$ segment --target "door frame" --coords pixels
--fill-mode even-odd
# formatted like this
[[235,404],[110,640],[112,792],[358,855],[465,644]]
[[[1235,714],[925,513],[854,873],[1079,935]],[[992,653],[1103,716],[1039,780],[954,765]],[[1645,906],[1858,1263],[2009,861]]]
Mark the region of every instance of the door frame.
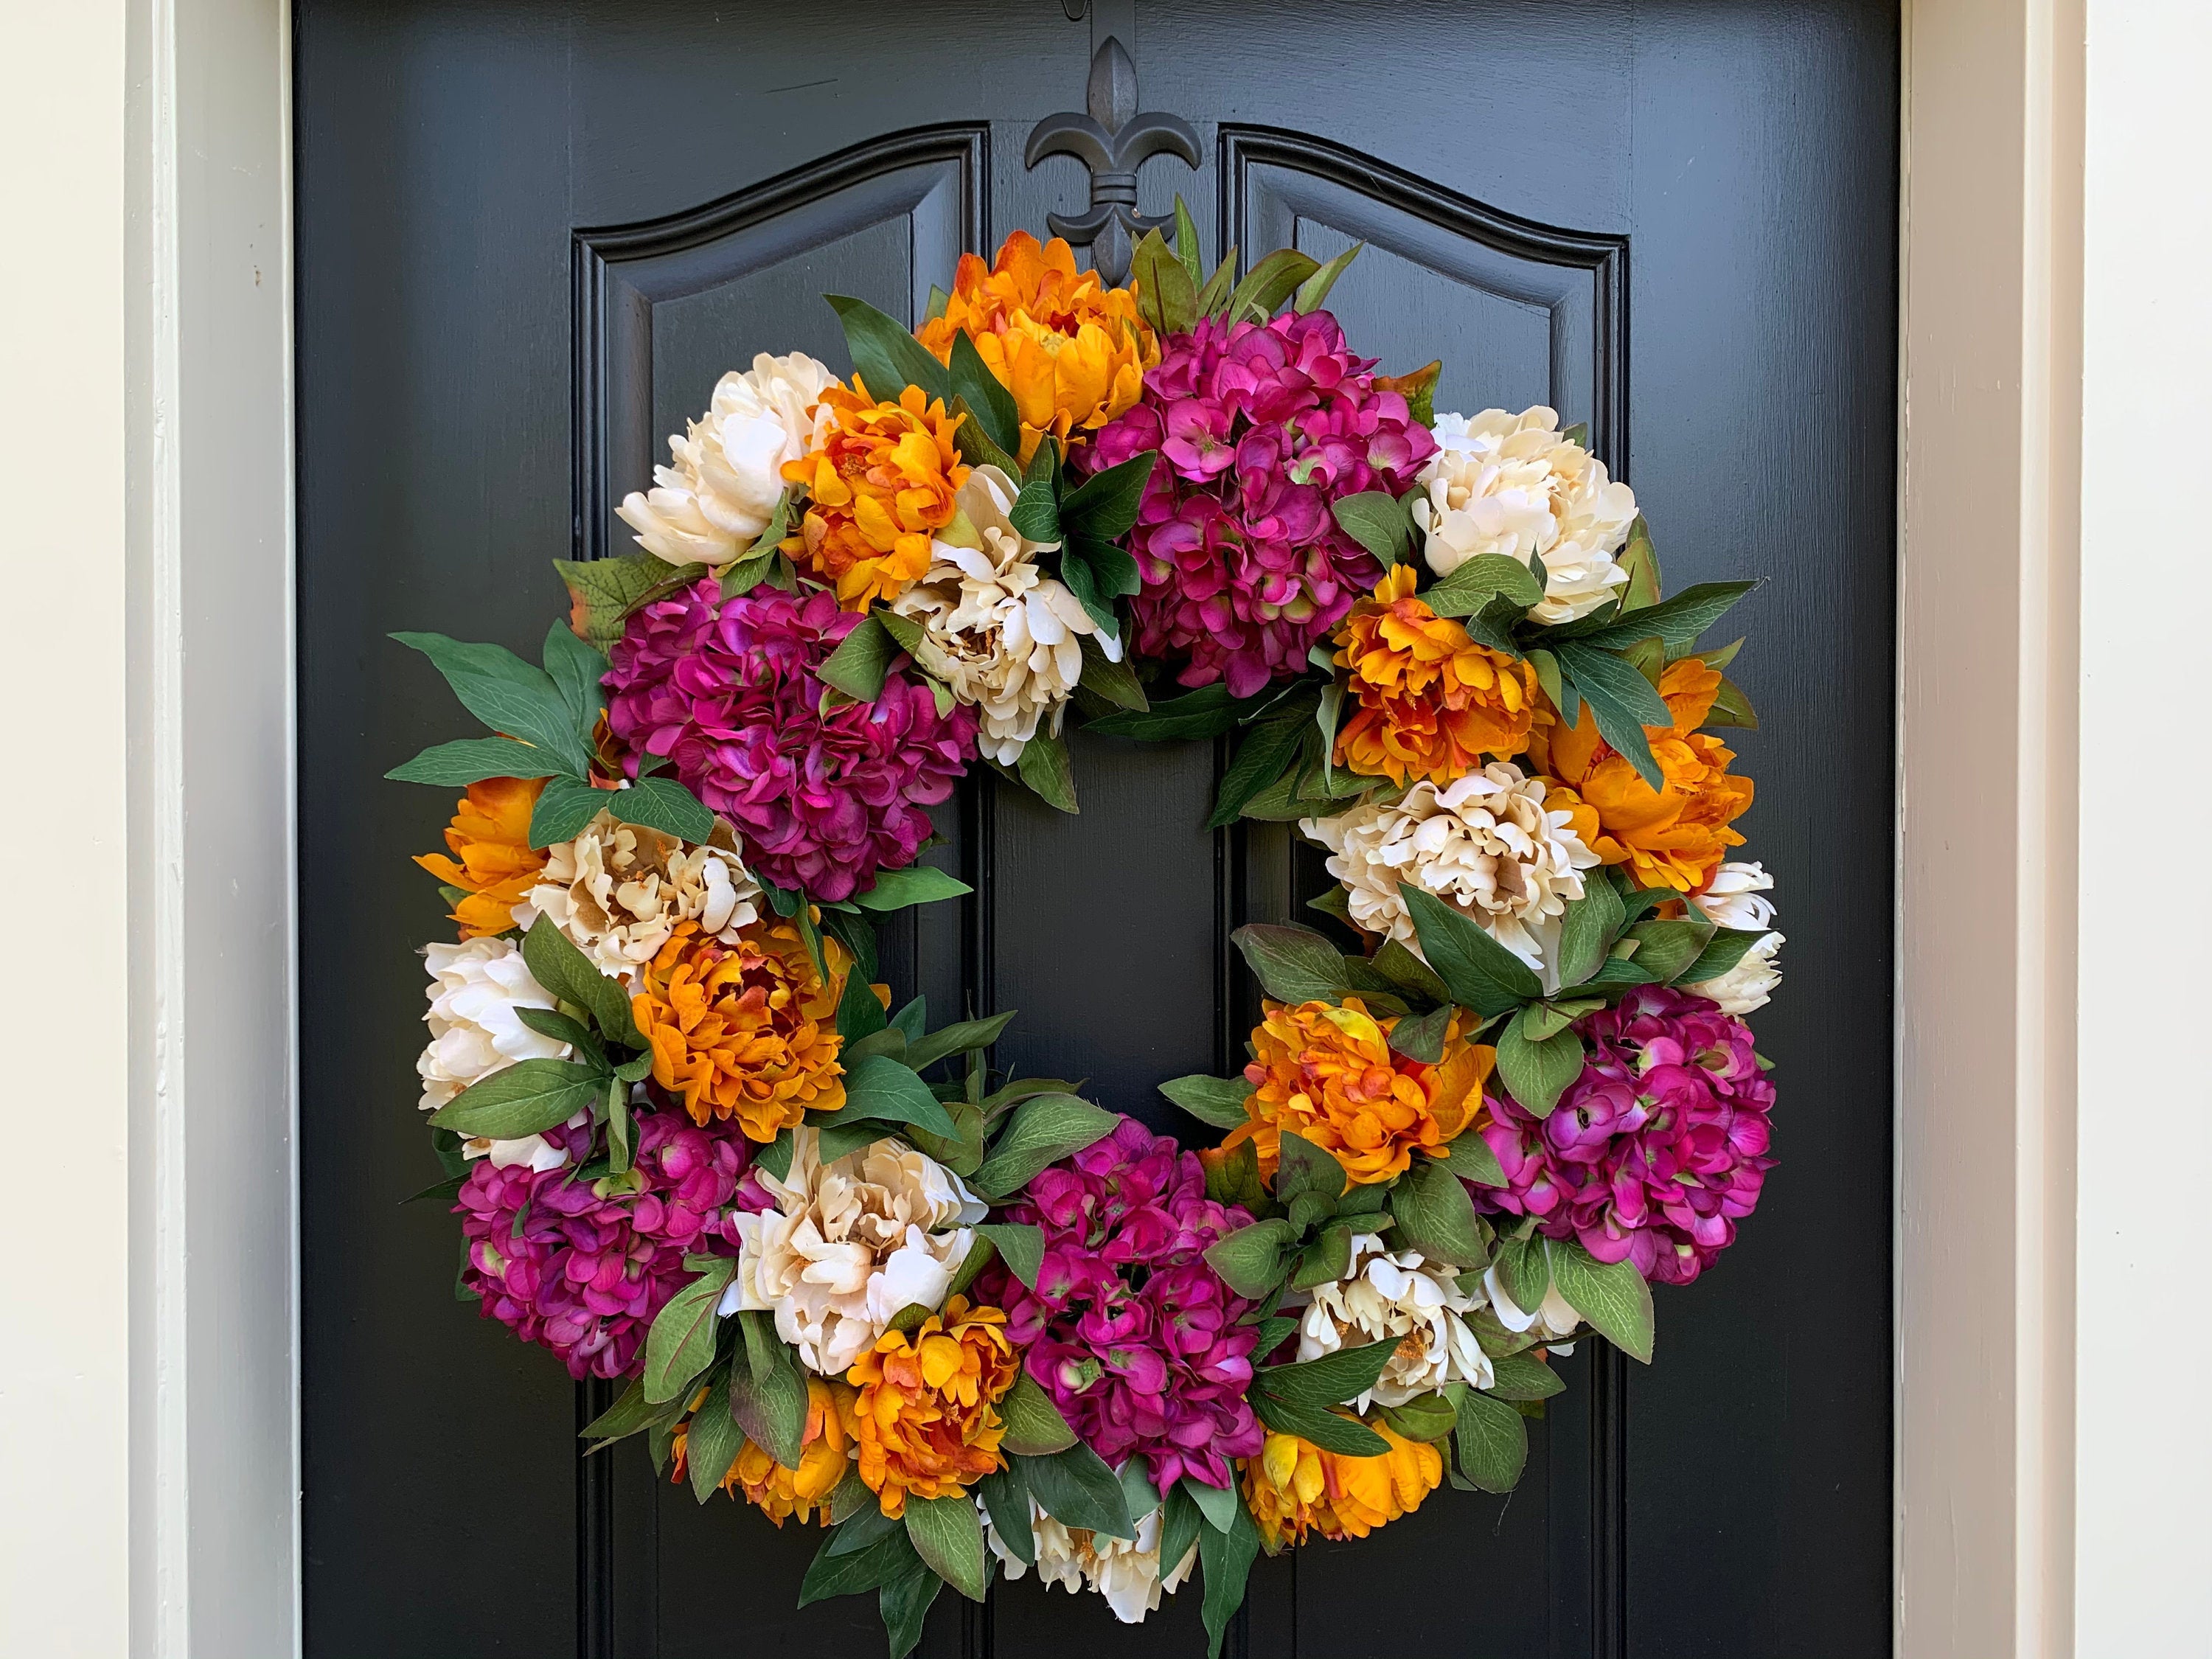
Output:
[[[2075,898],[2085,9],[2090,0],[1906,0],[1902,107],[1897,757],[1895,1651],[1905,1659],[2073,1651]],[[285,0],[125,0],[131,1651],[165,1657],[295,1652],[299,1641],[289,18]]]

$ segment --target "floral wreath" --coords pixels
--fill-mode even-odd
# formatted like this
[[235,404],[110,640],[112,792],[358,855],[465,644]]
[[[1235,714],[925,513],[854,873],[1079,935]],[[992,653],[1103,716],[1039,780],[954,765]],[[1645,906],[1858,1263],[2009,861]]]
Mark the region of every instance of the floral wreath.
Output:
[[[1122,289],[1020,233],[989,263],[968,254],[918,332],[837,296],[855,371],[848,384],[800,353],[726,374],[654,481],[621,505],[641,555],[557,565],[574,602],[534,666],[501,647],[408,633],[490,734],[435,745],[389,775],[467,792],[432,857],[461,939],[425,947],[431,979],[422,1098],[465,1240],[458,1292],[585,1376],[629,1383],[586,1437],[644,1437],[659,1470],[828,1532],[799,1600],[877,1591],[894,1659],[910,1650],[941,1584],[981,1599],[994,1571],[1098,1593],[1133,1623],[1198,1572],[1215,1651],[1260,1551],[1369,1534],[1453,1485],[1510,1491],[1568,1345],[1589,1332],[1650,1361],[1653,1283],[1687,1284],[1729,1243],[1761,1191],[1773,1091],[1742,1019],[1778,981],[1769,876],[1729,856],[1753,792],[1715,728],[1755,722],[1705,634],[1752,583],[1703,584],[1668,599],[1636,501],[1550,409],[1432,416],[1438,368],[1381,376],[1321,305],[1357,248],[1323,265],[1290,250],[1205,276],[1180,202],[1172,240],[1148,235]],[[1053,1079],[1006,1077],[988,1059],[1010,1012],[939,1026],[878,983],[872,917],[969,890],[915,859],[974,756],[1064,811],[1077,810],[1064,727],[1071,704],[1092,730],[1150,740],[1243,734],[1210,821],[1288,820],[1328,850],[1335,933],[1260,924],[1234,936],[1267,998],[1240,1077],[1176,1079],[1162,1092],[1222,1138],[1197,1153]]]

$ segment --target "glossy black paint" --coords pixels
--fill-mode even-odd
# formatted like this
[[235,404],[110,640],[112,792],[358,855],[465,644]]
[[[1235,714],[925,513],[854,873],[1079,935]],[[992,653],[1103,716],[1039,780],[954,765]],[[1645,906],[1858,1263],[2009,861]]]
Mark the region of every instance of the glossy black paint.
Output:
[[[825,288],[909,313],[952,255],[1087,199],[1074,161],[1021,166],[1030,128],[1082,102],[1093,30],[1052,0],[1006,5],[299,3],[298,15],[303,1245],[307,1650],[313,1656],[877,1655],[882,1641],[869,1599],[791,1608],[812,1539],[655,1482],[633,1446],[578,1466],[573,1437],[587,1393],[450,1297],[455,1226],[430,1206],[394,1207],[436,1173],[411,1107],[421,991],[411,951],[440,931],[437,896],[406,859],[434,845],[447,798],[375,777],[466,720],[389,629],[423,626],[531,650],[562,598],[547,559],[625,545],[610,513],[726,368],[766,348],[844,358]],[[1781,886],[1790,980],[1758,1027],[1782,1085],[1776,1171],[1736,1249],[1691,1292],[1662,1292],[1659,1365],[1577,1357],[1510,1502],[1443,1492],[1381,1536],[1261,1564],[1231,1651],[1256,1656],[1869,1656],[1888,1650],[1888,985],[1896,27],[1893,8],[1850,0],[1338,5],[1146,2],[1133,10],[1143,103],[1193,123],[1203,164],[1152,163],[1142,205],[1184,192],[1209,242],[1369,248],[1332,300],[1356,343],[1397,369],[1444,357],[1439,409],[1547,401],[1583,420],[1650,514],[1671,583],[1763,571],[1737,672],[1767,721],[1737,744],[1761,796],[1746,826]],[[1238,1058],[1252,995],[1224,939],[1240,919],[1294,915],[1327,878],[1280,829],[1211,837],[1200,828],[1219,756],[1077,737],[1081,817],[977,783],[945,811],[942,861],[980,881],[979,898],[915,917],[886,940],[891,976],[940,1012],[1019,1006],[1001,1062],[1090,1080],[1105,1103],[1171,1127],[1157,1080]],[[931,1614],[929,1656],[1202,1652],[1192,1593],[1134,1631],[1032,1580]]]

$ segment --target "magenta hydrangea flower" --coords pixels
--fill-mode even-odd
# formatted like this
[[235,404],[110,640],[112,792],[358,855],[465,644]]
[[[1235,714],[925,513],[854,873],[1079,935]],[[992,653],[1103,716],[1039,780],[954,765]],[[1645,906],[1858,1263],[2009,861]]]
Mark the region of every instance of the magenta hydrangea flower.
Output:
[[1040,1226],[1046,1243],[1035,1292],[996,1265],[981,1285],[983,1296],[1004,1307],[1029,1373],[1049,1393],[1077,1434],[1113,1468],[1143,1455],[1160,1492],[1182,1475],[1216,1487],[1232,1483],[1231,1459],[1258,1454],[1265,1435],[1245,1397],[1258,1328],[1237,1322],[1252,1304],[1231,1291],[1202,1258],[1210,1243],[1251,1221],[1246,1211],[1207,1199],[1198,1157],[1126,1116],[1109,1136],[1035,1177],[1002,1218]]
[[1736,1220],[1753,1212],[1769,1167],[1770,1114],[1776,1092],[1754,1056],[1750,1030],[1707,1000],[1654,985],[1634,989],[1614,1008],[1595,1012],[1577,1023],[1589,1058],[1549,1118],[1538,1120],[1507,1097],[1488,1097],[1492,1122],[1481,1131],[1507,1176],[1506,1188],[1471,1188],[1480,1204],[1538,1218],[1539,1231],[1554,1238],[1575,1237],[1600,1262],[1631,1260],[1648,1281],[1683,1285],[1695,1279],[1735,1237]]
[[456,1197],[468,1250],[462,1282],[481,1296],[483,1313],[560,1356],[574,1377],[620,1378],[635,1373],[650,1322],[672,1295],[692,1277],[681,1265],[686,1254],[737,1255],[737,1243],[727,1215],[748,1164],[749,1145],[733,1123],[700,1129],[680,1111],[661,1110],[637,1119],[636,1191],[624,1179],[602,1182],[575,1178],[579,1164],[591,1155],[591,1129],[575,1125],[548,1132],[547,1139],[567,1146],[570,1164],[550,1171],[477,1163]]
[[860,620],[823,590],[793,596],[768,586],[724,600],[714,576],[634,612],[611,653],[609,726],[634,757],[640,751],[671,759],[677,779],[739,830],[748,865],[766,879],[820,901],[841,901],[872,884],[878,870],[908,865],[933,830],[927,807],[946,799],[975,751],[975,715],[964,705],[939,713],[931,688],[896,663],[874,702],[826,708],[819,667]]
[[1163,336],[1161,363],[1146,376],[1141,401],[1101,430],[1091,449],[1095,465],[1116,465],[1149,451],[1159,453],[1128,542],[1144,584],[1132,604],[1137,653],[1182,662],[1179,681],[1194,688],[1223,679],[1238,697],[1305,670],[1309,650],[1381,576],[1378,562],[1335,522],[1329,504],[1342,496],[1381,489],[1401,495],[1437,447],[1431,433],[1412,418],[1404,396],[1376,384],[1374,361],[1351,355],[1335,319],[1319,311],[1230,325],[1207,318],[1192,333]]

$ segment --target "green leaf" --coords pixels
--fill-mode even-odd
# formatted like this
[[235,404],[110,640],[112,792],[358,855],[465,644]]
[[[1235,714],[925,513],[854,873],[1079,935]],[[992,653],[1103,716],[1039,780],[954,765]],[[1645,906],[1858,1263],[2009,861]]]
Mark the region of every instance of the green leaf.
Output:
[[579,780],[587,777],[592,758],[562,694],[550,675],[498,645],[463,643],[437,633],[399,632],[391,637],[430,658],[466,709],[493,731],[544,749],[554,771]]
[[1295,1434],[1318,1447],[1343,1455],[1364,1457],[1384,1455],[1389,1449],[1388,1442],[1357,1419],[1344,1416],[1325,1407],[1291,1402],[1256,1389],[1249,1397],[1256,1414],[1266,1426],[1281,1433]]
[[1486,1392],[1499,1399],[1507,1401],[1545,1399],[1562,1392],[1565,1384],[1551,1367],[1531,1354],[1518,1354],[1498,1358],[1492,1360],[1493,1384]]
[[1338,1002],[1350,991],[1343,958],[1334,945],[1316,931],[1291,924],[1246,924],[1231,935],[1268,997],[1287,1004],[1320,1001]]
[[646,1399],[655,1403],[675,1400],[714,1359],[718,1325],[716,1307],[738,1265],[732,1258],[720,1258],[670,1299],[656,1316],[647,1337],[642,1374]]
[[1088,731],[1146,741],[1206,739],[1231,731],[1244,714],[1246,705],[1231,696],[1224,684],[1218,682],[1178,697],[1152,704],[1147,710],[1117,714],[1089,721]]
[[1155,330],[1162,333],[1188,333],[1195,321],[1196,279],[1155,229],[1148,233],[1133,252],[1131,267],[1141,312]]
[[1244,1078],[1223,1079],[1198,1074],[1175,1079],[1158,1085],[1160,1092],[1189,1115],[1214,1127],[1232,1128],[1246,1121],[1245,1103],[1253,1091],[1250,1084]]
[[957,1138],[958,1129],[928,1087],[910,1066],[882,1055],[866,1056],[847,1073],[845,1115],[896,1123],[909,1123],[949,1139]]
[[459,787],[489,778],[533,778],[553,775],[553,763],[544,750],[507,738],[461,739],[434,745],[384,775],[386,780]]
[[858,1055],[852,1046],[888,1029],[888,1020],[882,1005],[864,975],[857,971],[849,973],[836,1010],[836,1027],[848,1046],[843,1053],[848,1064]]
[[1526,1420],[1509,1405],[1472,1390],[1459,1401],[1455,1440],[1459,1467],[1464,1476],[1481,1491],[1503,1494],[1514,1489],[1527,1459]]
[[1532,1314],[1540,1310],[1552,1287],[1551,1257],[1546,1253],[1542,1238],[1508,1239],[1500,1242],[1492,1263],[1508,1296],[1523,1312]]
[[1108,659],[1104,646],[1095,634],[1080,635],[1082,659],[1079,688],[1123,709],[1138,712],[1148,711],[1151,704],[1125,652],[1119,660]]
[[1232,246],[1200,288],[1195,303],[1196,314],[1200,318],[1223,316],[1227,312],[1230,292],[1235,282],[1238,248]]
[[1438,617],[1468,617],[1482,611],[1494,598],[1504,597],[1516,611],[1524,612],[1542,600],[1543,587],[1522,562],[1504,555],[1484,554],[1465,562],[1419,595]]
[[951,1055],[988,1047],[996,1041],[1016,1014],[1014,1010],[984,1019],[966,1021],[950,1025],[908,1044],[905,1063],[917,1073]]
[[854,902],[866,909],[878,913],[893,911],[923,903],[965,896],[975,891],[970,885],[933,866],[916,863],[900,869],[880,869],[871,889],[854,895]]
[[1204,1258],[1231,1289],[1247,1299],[1258,1300],[1281,1281],[1285,1251],[1297,1240],[1300,1230],[1285,1218],[1279,1218],[1255,1222],[1224,1236],[1205,1249]]
[[1297,288],[1292,299],[1292,308],[1297,314],[1305,315],[1321,308],[1335,283],[1364,248],[1364,243],[1356,243],[1324,264]]
[[[1188,1475],[1173,1486],[1164,1498],[1159,1542],[1159,1559],[1163,1576],[1172,1571],[1197,1547],[1200,1528],[1207,1524],[1203,1510],[1191,1495],[1195,1488]],[[1224,1490],[1208,1487],[1208,1492]]]
[[1015,1382],[1000,1403],[999,1411],[1006,1427],[1002,1447],[1008,1455],[1026,1458],[1049,1455],[1074,1446],[1078,1437],[1047,1392],[1024,1370],[1017,1373]]
[[978,1512],[973,1501],[964,1492],[933,1498],[908,1496],[904,1514],[907,1535],[923,1561],[957,1591],[970,1601],[981,1601],[987,1582],[985,1547]]
[[822,682],[860,702],[871,702],[879,696],[891,662],[900,653],[900,647],[878,618],[871,614],[852,629],[816,672]]
[[1676,982],[1692,987],[1719,977],[1730,971],[1765,934],[1758,930],[1744,931],[1719,929],[1693,963],[1678,975]]
[[951,396],[950,373],[907,330],[878,309],[848,296],[831,295],[824,296],[841,320],[855,373],[865,381],[868,396],[878,400],[895,400],[908,385],[919,386],[930,398],[946,399]]
[[694,845],[704,844],[714,832],[714,816],[686,787],[670,776],[654,775],[639,779],[606,799],[607,809],[626,822],[653,829]]
[[1755,580],[1697,584],[1663,601],[1633,611],[1633,620],[1624,619],[1583,637],[1584,645],[1615,649],[1638,638],[1656,634],[1672,646],[1688,646],[1714,624],[1741,598],[1760,584]]
[[1527,965],[1472,921],[1423,889],[1409,884],[1401,890],[1425,959],[1455,1000],[1487,1019],[1541,996],[1541,982]]
[[1504,1188],[1508,1183],[1494,1152],[1480,1133],[1469,1129],[1453,1139],[1443,1149],[1443,1156],[1437,1159],[1458,1178],[1495,1188]]
[[578,779],[556,775],[549,781],[535,803],[529,827],[529,842],[534,850],[569,840],[580,834],[599,811],[612,806],[614,792],[602,790]]
[[1328,1200],[1331,1212],[1351,1183],[1343,1165],[1333,1153],[1291,1131],[1285,1130],[1279,1135],[1279,1165],[1275,1179],[1276,1195],[1285,1204],[1307,1193]]
[[920,1644],[927,1613],[946,1581],[926,1566],[915,1566],[897,1574],[879,1587],[879,1612],[885,1631],[889,1659],[905,1659]]
[[1535,1117],[1548,1118],[1562,1094],[1581,1073],[1587,1060],[1579,1036],[1570,1029],[1539,1041],[1531,1042],[1522,1031],[1528,1011],[1522,1011],[1504,1027],[1497,1043],[1497,1068],[1499,1078],[1514,1099]]
[[[1328,1226],[1299,1255],[1287,1280],[1292,1291],[1308,1291],[1344,1278],[1349,1270],[1353,1226],[1348,1220]],[[1295,1226],[1306,1218],[1302,1213],[1327,1208],[1327,1200],[1309,1193],[1291,1204],[1291,1220]]]
[[1372,1389],[1396,1349],[1393,1341],[1377,1341],[1345,1349],[1308,1361],[1261,1369],[1255,1373],[1254,1389],[1290,1406],[1324,1407],[1345,1403]]
[[1128,1514],[1133,1522],[1140,1522],[1161,1505],[1161,1496],[1152,1485],[1144,1458],[1133,1455],[1126,1460],[1116,1474],[1122,1489]]
[[1174,205],[1175,248],[1178,259],[1184,266],[1194,284],[1203,282],[1202,260],[1199,232],[1181,194],[1177,191]]
[[1240,1503],[1229,1529],[1202,1528],[1199,1535],[1200,1565],[1204,1580],[1202,1618],[1208,1637],[1207,1659],[1217,1659],[1230,1623],[1244,1599],[1250,1567],[1260,1552],[1261,1540],[1254,1522]]
[[1701,917],[1646,920],[1630,930],[1629,936],[1639,943],[1633,959],[1635,965],[1651,975],[1655,982],[1671,983],[1698,961],[1712,933],[1711,925]]
[[1341,496],[1331,503],[1331,512],[1340,526],[1386,568],[1411,560],[1414,550],[1415,527],[1405,506],[1395,496],[1380,489]]
[[469,1138],[514,1139],[548,1131],[595,1107],[607,1073],[593,1066],[547,1059],[520,1060],[482,1078],[429,1116],[429,1123]]
[[798,1606],[802,1608],[817,1601],[878,1588],[921,1565],[902,1527],[894,1527],[864,1549],[847,1553],[833,1553],[836,1534],[826,1540],[806,1572],[799,1589]]
[[745,1443],[744,1434],[729,1413],[727,1375],[718,1377],[703,1401],[691,1417],[687,1435],[687,1470],[696,1500],[702,1504],[720,1487]]
[[1450,994],[1440,977],[1426,962],[1395,939],[1385,940],[1370,960],[1370,966],[1411,996],[1431,1002],[1449,1002]]
[[1562,1297],[1591,1326],[1617,1346],[1647,1364],[1651,1361],[1654,1344],[1653,1307],[1649,1286],[1630,1261],[1600,1265],[1578,1242],[1547,1240],[1552,1278]]
[[1407,1059],[1427,1064],[1436,1064],[1442,1060],[1445,1041],[1455,1008],[1446,1003],[1421,1016],[1410,1016],[1398,1019],[1389,1036],[1389,1048]]
[[1382,1418],[1396,1432],[1410,1440],[1425,1443],[1443,1440],[1456,1426],[1457,1413],[1452,1402],[1441,1394],[1432,1392],[1414,1397],[1401,1406],[1381,1406]]
[[1380,377],[1376,383],[1382,389],[1395,390],[1406,398],[1411,419],[1422,426],[1434,426],[1434,398],[1442,368],[1442,360],[1435,360],[1422,368],[1401,374]]
[[668,1403],[647,1401],[641,1380],[633,1382],[612,1406],[579,1432],[579,1438],[599,1442],[603,1445],[623,1438],[678,1413]]
[[1645,726],[1670,726],[1673,717],[1649,681],[1630,662],[1609,651],[1595,648],[1577,641],[1559,641],[1556,648],[1563,669],[1572,675],[1581,696],[1592,712],[1604,740],[1629,762],[1654,790],[1663,787],[1664,778],[1650,748]]
[[1736,684],[1724,676],[1705,723],[1709,727],[1735,727],[1756,731],[1759,727],[1759,720],[1749,700]]
[[1391,1190],[1391,1212],[1397,1222],[1396,1243],[1419,1251],[1425,1258],[1457,1268],[1472,1268],[1484,1264],[1487,1255],[1471,1200],[1462,1182],[1447,1164],[1428,1158],[1415,1159]]
[[978,1481],[976,1490],[984,1503],[999,1540],[1017,1559],[1030,1565],[1035,1563],[1034,1532],[1030,1511],[1028,1487],[1019,1464],[1009,1458],[1001,1468],[985,1475]]
[[1556,966],[1563,986],[1579,985],[1598,969],[1626,920],[1620,896],[1602,871],[1594,870],[1584,873],[1582,896],[1567,905],[1562,926]]
[[999,1254],[1014,1276],[1034,1292],[1044,1249],[1042,1231],[1036,1225],[1007,1222],[977,1223],[976,1231],[991,1239]]
[[1072,764],[1064,740],[1041,729],[1023,745],[1015,768],[997,767],[1002,775],[1015,778],[1048,805],[1071,815],[1079,811],[1072,771]]
[[1133,526],[1158,452],[1147,452],[1128,461],[1093,474],[1060,500],[1060,514],[1062,524],[1070,530],[1110,541],[1126,533]]
[[579,638],[564,621],[552,623],[542,649],[543,665],[562,697],[573,729],[580,734],[592,731],[597,717],[606,703],[600,679],[609,670],[605,653]]
[[1016,402],[1012,393],[990,371],[965,331],[954,333],[950,354],[949,380],[951,395],[964,403],[973,419],[998,448],[1010,454],[1018,454],[1021,445],[1021,423]]
[[707,573],[704,565],[672,566],[654,555],[646,555],[579,562],[555,561],[553,565],[572,597],[572,620],[581,622],[584,641],[604,652],[622,635],[626,617],[647,601],[690,584]]
[[648,1047],[634,1023],[629,997],[620,982],[607,976],[566,937],[550,918],[541,915],[533,921],[522,943],[523,960],[539,985],[559,1000],[586,1010],[609,1040],[634,1050]]
[[1070,1094],[1049,1093],[1032,1097],[1018,1108],[970,1184],[980,1196],[995,1202],[1022,1188],[1045,1167],[1084,1149],[1112,1132],[1119,1121],[1118,1115]]
[[1045,1512],[1071,1528],[1083,1528],[1130,1540],[1136,1534],[1118,1479],[1088,1446],[1078,1442],[1056,1453],[1026,1458],[1022,1469],[1032,1495]]
[[1621,614],[1625,615],[1656,605],[1660,599],[1660,566],[1644,520],[1639,515],[1632,524],[1626,545],[1617,561],[1629,578],[1621,593]]
[[1281,249],[1271,253],[1257,264],[1231,291],[1227,307],[1231,322],[1243,320],[1266,322],[1298,288],[1321,268],[1311,257],[1291,249]]
[[732,1359],[729,1388],[729,1413],[747,1435],[783,1468],[797,1469],[803,1454],[809,1391],[795,1353],[778,1338],[769,1314],[748,1310],[737,1315],[744,1343],[743,1353]]
[[1249,802],[1283,775],[1285,768],[1294,763],[1306,734],[1307,723],[1313,718],[1319,693],[1295,693],[1252,726],[1223,775],[1214,806],[1205,825],[1209,830],[1224,828],[1236,822]]

